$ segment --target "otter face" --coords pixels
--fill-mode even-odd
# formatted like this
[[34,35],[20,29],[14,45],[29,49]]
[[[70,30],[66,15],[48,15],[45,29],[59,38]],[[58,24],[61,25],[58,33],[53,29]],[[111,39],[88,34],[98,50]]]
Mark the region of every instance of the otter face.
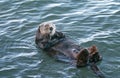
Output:
[[52,23],[48,22],[44,22],[40,24],[39,29],[39,30],[43,36],[44,35],[49,34],[50,36],[54,35],[56,30],[56,26]]

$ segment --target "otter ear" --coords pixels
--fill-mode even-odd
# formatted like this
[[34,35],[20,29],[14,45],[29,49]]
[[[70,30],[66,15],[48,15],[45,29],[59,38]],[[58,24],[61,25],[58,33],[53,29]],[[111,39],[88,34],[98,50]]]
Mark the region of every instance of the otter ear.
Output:
[[41,36],[40,25],[36,33],[36,38],[37,40],[41,38]]
[[40,28],[40,27],[39,25],[38,32],[41,33]]

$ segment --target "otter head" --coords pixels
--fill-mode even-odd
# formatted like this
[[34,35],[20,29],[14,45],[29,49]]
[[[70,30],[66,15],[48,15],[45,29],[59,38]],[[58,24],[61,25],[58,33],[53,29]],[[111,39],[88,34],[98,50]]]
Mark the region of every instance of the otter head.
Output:
[[41,35],[48,35],[53,36],[55,34],[56,28],[56,27],[53,23],[49,22],[44,22],[42,23],[41,23],[39,27],[39,32],[40,30]]

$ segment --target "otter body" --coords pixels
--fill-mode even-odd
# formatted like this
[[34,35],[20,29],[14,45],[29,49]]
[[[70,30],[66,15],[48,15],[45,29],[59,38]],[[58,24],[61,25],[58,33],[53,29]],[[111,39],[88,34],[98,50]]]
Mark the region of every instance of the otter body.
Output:
[[56,28],[54,24],[53,23],[45,22],[41,24],[40,25],[38,29],[36,34],[36,38],[35,41],[39,48],[40,48],[45,51],[50,55],[58,59],[63,58],[61,57],[67,58],[73,60],[74,60],[75,63],[77,67],[86,66],[89,62],[93,62],[95,63],[101,60],[101,56],[99,54],[96,46],[94,46],[87,48],[83,48],[81,47],[77,44],[76,44],[71,40],[67,37],[61,32],[56,31]]
[[55,58],[56,58],[61,61],[66,61],[63,59],[68,59],[76,65],[76,67],[82,67],[87,65],[91,66],[90,67],[98,77],[102,78],[106,78],[104,76],[97,66],[96,63],[97,62],[102,60],[102,57],[100,55],[96,46],[92,46],[87,48],[83,48],[81,47],[77,44],[76,44],[71,40],[67,37],[61,32],[56,31],[56,28],[54,24],[49,22],[45,22],[41,24],[40,25],[37,31],[36,36],[35,43],[36,43],[38,47],[47,52],[47,53]]

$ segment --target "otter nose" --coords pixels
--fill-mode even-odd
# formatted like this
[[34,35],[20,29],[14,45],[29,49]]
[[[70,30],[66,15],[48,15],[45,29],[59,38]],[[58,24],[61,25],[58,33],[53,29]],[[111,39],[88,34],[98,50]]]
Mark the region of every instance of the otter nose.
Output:
[[50,28],[51,32],[53,29],[51,26]]

